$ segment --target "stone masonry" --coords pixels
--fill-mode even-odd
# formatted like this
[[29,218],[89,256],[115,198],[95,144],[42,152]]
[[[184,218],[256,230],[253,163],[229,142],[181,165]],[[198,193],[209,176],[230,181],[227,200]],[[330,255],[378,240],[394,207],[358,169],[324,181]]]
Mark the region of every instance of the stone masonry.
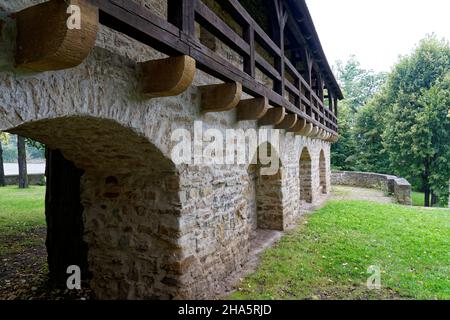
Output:
[[338,171],[336,172],[332,172],[331,176],[332,184],[337,185],[353,186],[358,187],[379,189],[394,196],[395,200],[400,204],[407,205],[412,205],[411,185],[405,178],[399,178],[395,176],[375,173],[342,171]]
[[[252,238],[258,228],[283,230],[299,218],[301,201],[314,202],[330,190],[330,143],[280,131],[280,171],[272,176],[260,176],[258,166],[236,165],[176,165],[171,157],[171,150],[175,143],[170,138],[173,131],[181,127],[193,133],[194,121],[202,121],[204,127],[220,130],[258,128],[255,121],[237,122],[235,111],[206,114],[200,113],[200,95],[197,86],[220,82],[198,70],[193,86],[179,96],[146,100],[138,92],[139,71],[137,63],[165,56],[151,48],[102,26],[98,34],[95,47],[84,63],[75,68],[62,71],[39,73],[24,73],[13,68],[14,22],[6,16],[21,9],[43,1],[34,0],[0,1],[0,129],[34,139],[61,151],[66,158],[85,171],[82,181],[82,199],[89,268],[92,273],[91,287],[99,299],[201,299],[213,297],[222,280],[240,269],[247,260]],[[160,15],[165,15],[164,1],[139,0]]]

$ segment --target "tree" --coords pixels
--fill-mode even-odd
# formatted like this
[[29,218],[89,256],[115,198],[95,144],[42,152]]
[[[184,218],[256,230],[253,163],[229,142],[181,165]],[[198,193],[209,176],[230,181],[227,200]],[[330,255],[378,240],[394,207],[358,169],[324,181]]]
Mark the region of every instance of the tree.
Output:
[[0,187],[2,187],[6,185],[5,174],[4,169],[3,154],[3,150],[2,143],[4,143],[6,144],[8,140],[8,135],[5,133],[0,133]]
[[26,142],[24,137],[18,136],[17,137],[18,161],[19,173],[19,188],[28,188],[28,178],[27,170],[26,149]]
[[387,155],[382,142],[382,135],[385,129],[384,118],[386,110],[386,97],[382,93],[378,93],[364,106],[359,111],[356,117],[355,125],[353,131],[353,136],[355,148],[355,166],[356,170],[390,174],[390,167]]
[[442,206],[448,204],[448,182],[450,179],[450,72],[445,77],[428,90],[424,90],[419,100],[419,104],[423,105],[423,112],[419,113],[416,118],[416,123],[412,129],[417,135],[416,144],[423,150],[424,158],[429,158],[430,168],[429,184],[432,198],[431,205],[441,202]]
[[385,128],[383,135],[383,144],[389,156],[390,163],[395,173],[413,180],[419,179],[425,195],[425,206],[430,206],[430,194],[441,195],[443,178],[447,177],[446,186],[448,182],[449,168],[447,163],[448,159],[448,151],[449,131],[447,113],[442,110],[448,107],[447,93],[445,93],[447,74],[450,70],[450,47],[447,41],[439,40],[434,36],[430,36],[423,40],[411,55],[401,59],[390,75],[385,90],[387,110]]
[[381,85],[385,82],[386,74],[382,73],[377,73],[371,70],[363,69],[354,55],[346,62],[337,61],[335,68],[335,72],[342,89],[345,99],[340,105],[338,118],[340,131],[340,136],[339,141],[332,146],[332,162],[334,167],[341,170],[363,170],[365,169],[357,166],[358,159],[357,158],[358,154],[354,137],[354,128],[357,115],[361,107],[365,105],[379,89]]

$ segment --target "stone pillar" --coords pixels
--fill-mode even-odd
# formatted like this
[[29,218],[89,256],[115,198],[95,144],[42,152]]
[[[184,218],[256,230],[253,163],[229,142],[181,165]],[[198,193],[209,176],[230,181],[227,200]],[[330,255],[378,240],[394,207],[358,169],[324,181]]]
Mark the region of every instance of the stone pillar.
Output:
[[300,160],[300,200],[309,203],[313,203],[312,180],[312,162],[311,157],[306,147],[302,152]]
[[411,189],[411,185],[410,184],[406,179],[402,178],[399,178],[394,181],[394,194],[395,198],[399,204],[406,205],[412,205]]

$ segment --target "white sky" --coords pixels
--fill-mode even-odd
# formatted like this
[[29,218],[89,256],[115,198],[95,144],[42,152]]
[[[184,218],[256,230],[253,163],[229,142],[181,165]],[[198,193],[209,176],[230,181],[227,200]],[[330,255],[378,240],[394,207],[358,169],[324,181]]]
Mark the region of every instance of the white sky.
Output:
[[337,59],[345,61],[352,54],[356,55],[364,68],[379,71],[389,71],[398,59],[399,55],[409,54],[416,44],[429,33],[436,33],[439,38],[450,40],[450,0],[306,0],[326,55],[331,66]]

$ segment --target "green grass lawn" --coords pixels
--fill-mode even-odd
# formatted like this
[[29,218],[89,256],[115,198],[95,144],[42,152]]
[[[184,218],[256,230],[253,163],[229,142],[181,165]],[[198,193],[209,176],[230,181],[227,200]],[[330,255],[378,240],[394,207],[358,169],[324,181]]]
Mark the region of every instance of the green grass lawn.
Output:
[[[45,193],[45,187],[41,186],[32,186],[27,189],[20,189],[16,187],[7,186],[9,187],[0,187],[0,240],[0,255],[11,253],[18,251],[25,246],[32,245],[38,240],[32,235],[28,236],[28,232],[34,228],[41,227],[45,227],[44,201]],[[20,239],[19,241],[11,241],[15,238]]]
[[412,200],[413,206],[425,207],[424,206],[424,202],[425,198],[424,193],[418,192],[414,192],[413,190],[412,195]]
[[[300,226],[283,237],[277,245],[264,253],[258,270],[243,281],[240,285],[240,289],[228,298],[233,299],[388,299],[396,298],[429,299],[450,299],[450,211],[440,210],[430,210],[361,201],[330,201],[324,208],[308,216]],[[381,270],[381,290],[368,290],[366,284],[368,276],[367,270],[370,265],[378,266]]]

